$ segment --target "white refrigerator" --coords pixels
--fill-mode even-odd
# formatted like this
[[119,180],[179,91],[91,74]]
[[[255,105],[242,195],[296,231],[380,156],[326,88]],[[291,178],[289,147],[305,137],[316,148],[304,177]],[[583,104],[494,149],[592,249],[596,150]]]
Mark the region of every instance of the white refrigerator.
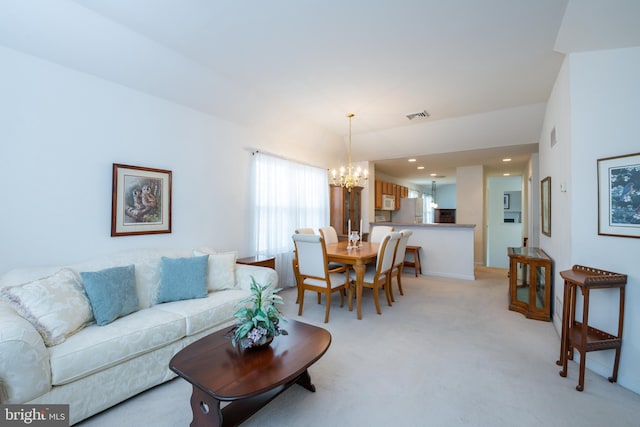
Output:
[[392,221],[398,223],[417,224],[421,224],[424,222],[423,217],[424,208],[423,207],[424,202],[422,198],[402,198],[400,201],[400,209],[392,213]]

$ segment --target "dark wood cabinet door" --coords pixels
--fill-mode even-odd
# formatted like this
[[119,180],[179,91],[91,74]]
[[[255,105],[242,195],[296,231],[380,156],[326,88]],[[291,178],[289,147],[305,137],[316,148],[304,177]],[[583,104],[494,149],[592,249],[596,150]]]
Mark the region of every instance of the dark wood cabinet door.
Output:
[[351,219],[351,226],[352,230],[359,230],[360,225],[362,205],[362,187],[356,187],[349,191],[342,187],[330,185],[330,225],[334,227],[338,235],[346,235],[348,231],[348,223]]

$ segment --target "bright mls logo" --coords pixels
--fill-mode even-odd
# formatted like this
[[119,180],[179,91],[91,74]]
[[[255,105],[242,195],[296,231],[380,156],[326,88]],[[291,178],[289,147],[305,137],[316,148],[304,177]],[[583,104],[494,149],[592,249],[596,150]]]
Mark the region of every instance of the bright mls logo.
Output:
[[63,404],[52,404],[50,405],[0,405],[0,425],[9,427],[16,426],[60,427],[69,427],[69,405]]

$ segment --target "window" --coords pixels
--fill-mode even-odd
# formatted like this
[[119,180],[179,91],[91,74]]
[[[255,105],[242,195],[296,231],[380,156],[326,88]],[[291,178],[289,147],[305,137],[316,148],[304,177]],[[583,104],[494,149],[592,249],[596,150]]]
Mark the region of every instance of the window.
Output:
[[295,285],[291,266],[293,246],[291,236],[297,228],[311,228],[315,230],[329,223],[328,173],[325,169],[311,166],[263,153],[254,153],[255,176],[254,177],[256,217],[256,254],[276,256],[276,266],[280,279],[280,286]]

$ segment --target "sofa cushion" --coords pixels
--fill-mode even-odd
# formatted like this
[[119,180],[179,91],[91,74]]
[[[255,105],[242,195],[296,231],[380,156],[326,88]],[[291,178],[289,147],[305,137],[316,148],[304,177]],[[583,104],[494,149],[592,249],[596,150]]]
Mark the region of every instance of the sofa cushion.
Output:
[[95,272],[80,272],[82,278],[85,290],[88,296],[95,319],[98,326],[103,326],[110,323],[119,317],[124,316],[138,310],[138,299],[136,291],[135,272],[134,264],[122,267],[117,267],[109,268]]
[[[135,270],[137,294],[139,302],[139,309],[146,308],[156,304],[161,275],[161,260],[162,256],[175,258],[182,257],[187,257],[192,255],[192,250],[158,249],[138,249],[119,252],[91,259],[83,262],[67,266],[77,272],[97,271],[108,268],[135,264]],[[3,280],[0,279],[0,286]],[[11,275],[12,280],[15,275]]]
[[236,279],[235,275],[237,252],[216,252],[215,250],[203,249],[193,251],[195,256],[209,255],[208,264],[208,291],[214,291],[232,289],[236,286]]
[[170,302],[154,306],[153,309],[171,313],[182,316],[186,319],[186,335],[188,336],[229,321],[233,319],[234,315],[238,308],[237,305],[239,301],[250,296],[250,292],[245,290],[236,289],[208,293],[208,298],[183,301]]
[[51,346],[59,344],[93,320],[93,316],[87,297],[76,273],[69,269],[64,268],[52,275],[17,286],[1,288],[0,293],[4,298],[17,312],[31,323],[41,335],[46,345]]
[[182,316],[149,308],[141,310],[120,318],[109,324],[101,327],[94,325],[88,326],[59,345],[49,348],[52,379],[52,385],[66,384],[154,350],[176,341],[185,336],[185,321]]
[[197,298],[205,298],[207,295],[207,269],[208,255],[203,256],[176,258],[172,258],[162,257],[161,266],[161,279],[157,302],[159,303]]

